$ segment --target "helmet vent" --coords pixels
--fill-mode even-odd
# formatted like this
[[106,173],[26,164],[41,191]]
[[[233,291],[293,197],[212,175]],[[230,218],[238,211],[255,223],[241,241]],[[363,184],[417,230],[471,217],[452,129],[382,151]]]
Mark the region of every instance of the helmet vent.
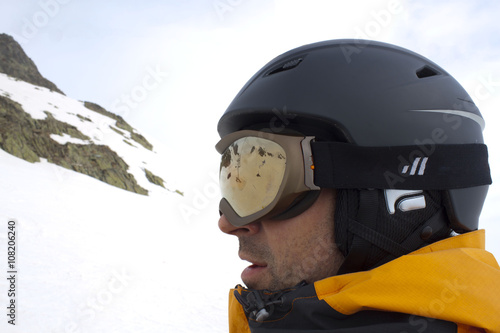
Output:
[[416,71],[416,74],[418,78],[424,78],[433,76],[441,74],[438,71],[431,67],[426,65],[426,66],[423,67]]
[[288,61],[275,68],[266,74],[265,76],[268,76],[292,69],[296,67],[302,62],[303,58],[304,57],[300,57]]

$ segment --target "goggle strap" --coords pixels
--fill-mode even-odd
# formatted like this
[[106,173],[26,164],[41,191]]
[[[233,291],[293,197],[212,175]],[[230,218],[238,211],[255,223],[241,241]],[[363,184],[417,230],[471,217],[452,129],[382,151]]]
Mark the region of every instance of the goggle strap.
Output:
[[486,144],[452,144],[448,145],[438,144],[429,147],[413,146],[369,147],[336,142],[311,142],[311,147],[314,158],[314,184],[322,188],[334,188],[353,189],[358,188],[440,190],[463,188],[492,184],[488,162],[488,154]]

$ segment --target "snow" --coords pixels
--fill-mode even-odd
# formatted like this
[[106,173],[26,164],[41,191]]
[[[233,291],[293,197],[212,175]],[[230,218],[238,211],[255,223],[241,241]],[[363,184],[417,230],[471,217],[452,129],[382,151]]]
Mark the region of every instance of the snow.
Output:
[[[182,166],[170,162],[174,152],[154,142],[154,153],[140,146],[133,147],[123,142],[123,137],[111,130],[106,131],[114,122],[83,107],[82,103],[54,92],[0,75],[0,93],[18,102],[34,117],[46,117],[42,110],[48,110],[58,119],[76,126],[95,143],[109,145],[128,163],[140,185],[150,190],[149,197],[116,188],[98,180],[49,163],[44,159],[39,163],[30,163],[0,150],[0,259],[3,276],[7,275],[7,223],[11,218],[17,221],[16,246],[17,265],[16,326],[7,324],[6,309],[8,282],[6,278],[0,278],[1,332],[227,332],[227,301],[228,289],[238,282],[239,269],[229,263],[238,261],[234,241],[223,235],[217,228],[218,213],[216,196],[206,191],[210,178],[193,178],[200,184],[194,195],[181,196],[172,189],[189,190],[181,187]],[[176,184],[167,190],[147,182],[142,171],[146,167],[170,184]],[[62,143],[72,140],[65,136],[52,136]],[[93,121],[82,121],[77,114]]]
[[62,134],[64,135],[51,134],[50,137],[57,142],[62,145],[67,144],[65,143],[84,144],[89,144],[89,142],[87,141],[76,138],[74,138],[69,135],[65,133]]
[[[0,94],[20,104],[25,112],[29,113],[34,119],[45,119],[47,116],[46,112],[50,112],[55,119],[75,126],[83,134],[90,138],[88,142],[64,136],[50,135],[53,139],[62,144],[69,142],[84,144],[94,143],[107,145],[126,161],[130,167],[129,171],[135,178],[140,186],[149,190],[157,190],[157,186],[150,183],[147,179],[144,172],[145,167],[155,174],[165,179],[160,172],[160,168],[165,168],[165,163],[160,160],[170,155],[165,151],[163,156],[157,157],[155,152],[149,151],[130,138],[130,132],[116,128],[116,120],[95,112],[85,107],[83,102],[78,101],[43,87],[35,86],[0,73]],[[124,135],[116,132],[121,131]]]

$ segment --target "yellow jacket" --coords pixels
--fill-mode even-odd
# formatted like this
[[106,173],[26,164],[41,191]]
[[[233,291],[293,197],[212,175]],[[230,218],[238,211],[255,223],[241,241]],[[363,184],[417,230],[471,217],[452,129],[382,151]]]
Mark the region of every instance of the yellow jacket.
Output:
[[[316,282],[311,296],[296,297],[291,303],[290,309],[276,317],[253,326],[261,328],[270,325],[277,328],[286,317],[296,315],[301,303],[308,302],[306,308],[325,302],[337,313],[348,317],[358,313],[374,311],[408,314],[407,324],[415,328],[425,328],[429,324],[422,317],[433,318],[448,322],[456,323],[457,332],[500,332],[500,268],[492,254],[484,250],[484,229],[450,238],[437,242],[394,260],[372,270],[330,277]],[[229,320],[230,332],[250,332],[249,322],[243,308],[234,296],[234,290],[241,294],[245,289],[240,286],[231,291],[229,305]]]

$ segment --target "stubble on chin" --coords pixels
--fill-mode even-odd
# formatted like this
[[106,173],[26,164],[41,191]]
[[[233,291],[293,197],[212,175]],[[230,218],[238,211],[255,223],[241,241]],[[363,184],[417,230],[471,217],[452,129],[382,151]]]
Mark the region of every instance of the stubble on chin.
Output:
[[270,250],[267,246],[261,244],[257,244],[251,239],[243,237],[239,237],[239,254],[249,258],[254,261],[260,263],[264,263],[267,265],[266,270],[266,275],[262,277],[259,281],[247,281],[243,280],[244,284],[251,289],[270,289],[272,283],[268,281],[269,279],[273,280],[272,273],[274,266],[274,257]]
[[286,266],[284,262],[287,258],[282,258],[281,262],[278,262],[267,245],[257,244],[250,239],[241,237],[239,240],[239,253],[251,258],[253,260],[267,264],[265,275],[258,281],[243,281],[247,287],[247,288],[261,290],[279,290],[291,287],[301,281],[296,281],[298,278],[297,271],[292,269],[286,270]]

